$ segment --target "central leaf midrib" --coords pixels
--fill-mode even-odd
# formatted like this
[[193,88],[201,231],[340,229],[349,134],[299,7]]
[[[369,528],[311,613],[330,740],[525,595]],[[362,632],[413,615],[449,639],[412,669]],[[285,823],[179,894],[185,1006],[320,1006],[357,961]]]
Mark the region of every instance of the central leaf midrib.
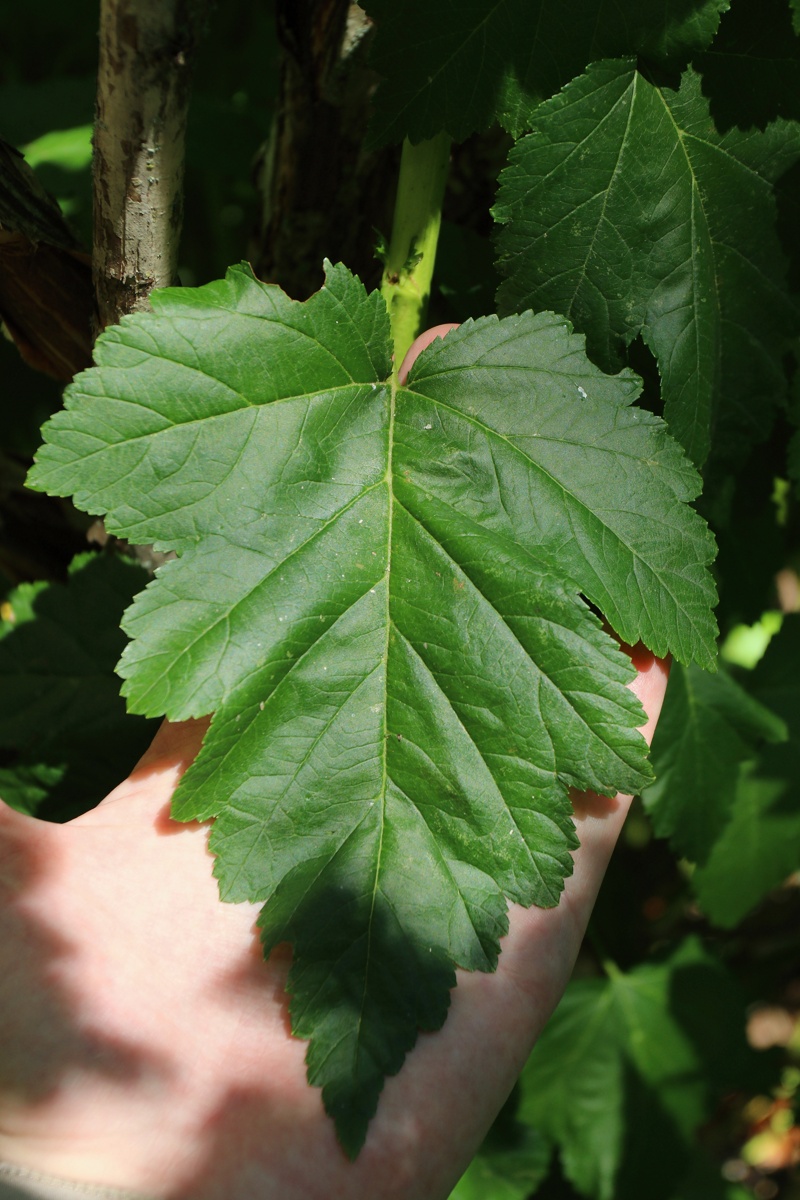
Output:
[[611,201],[611,196],[627,146],[636,100],[638,72],[634,67],[630,83],[588,136],[575,146],[569,157],[577,153],[581,145],[597,135],[604,127],[625,97],[628,91],[633,91],[628,110],[625,129],[620,141],[617,157],[607,185],[604,191],[600,213],[584,258],[581,274],[575,286],[567,311],[568,316],[572,313],[578,292],[588,277],[588,264],[593,255],[600,227],[604,220],[607,207]]
[[[285,780],[280,796],[275,798],[274,807],[279,808],[287,815],[284,803],[289,788],[295,783],[300,772],[307,762],[320,742],[340,715],[344,706],[353,699],[372,677],[375,668],[361,679],[354,690],[346,696],[341,705],[335,707],[331,715],[314,737],[305,755],[296,764],[293,773]],[[265,822],[261,821],[262,827],[253,844],[231,878],[232,883],[240,876],[263,837]],[[247,819],[250,824],[259,824],[253,818],[253,811],[237,806],[233,798],[227,800],[226,809]],[[208,776],[206,785],[222,767],[228,757],[236,748],[235,742],[218,761],[213,774]],[[363,821],[367,813],[348,831],[340,846]],[[290,676],[291,668],[273,691],[270,698],[276,694],[282,683]],[[304,654],[309,653],[321,638],[312,644]],[[334,626],[330,626],[320,637],[324,637]],[[212,836],[212,850],[214,847],[214,840]]]
[[371,963],[372,935],[376,901],[379,889],[386,815],[386,803],[388,772],[388,679],[389,645],[391,622],[391,573],[394,499],[393,494],[393,474],[394,432],[397,390],[397,376],[393,374],[390,381],[389,402],[389,418],[387,424],[387,456],[384,480],[388,494],[387,534],[385,586],[386,604],[385,613],[386,635],[384,647],[382,768],[382,778],[379,793],[380,810],[379,823],[380,830],[370,911],[367,927],[367,942],[365,954],[363,991],[357,1026],[357,1034],[354,1040],[354,1071],[358,1076],[358,1063],[361,1041],[360,1033],[366,1007]]
[[[661,102],[665,115],[673,127],[675,139],[683,156],[690,180],[691,216],[691,242],[689,260],[693,284],[697,273],[694,254],[695,238],[695,204],[701,215],[713,266],[713,285],[711,289],[713,299],[715,335],[713,339],[712,358],[712,387],[708,397],[707,420],[703,433],[710,438],[716,407],[716,398],[721,378],[722,341],[721,332],[723,317],[721,294],[718,283],[719,267],[715,241],[711,231],[711,224],[693,162],[686,143],[691,136],[680,127],[661,87],[655,87],[654,91]],[[700,372],[702,359],[699,347],[701,321],[699,313],[699,306],[701,289],[692,286],[692,300],[694,323],[695,361]],[[691,427],[695,431],[700,425],[699,403],[694,410]]]
[[[525,852],[529,866],[536,874],[542,887],[551,892],[542,876],[533,854],[519,826],[513,811],[509,806],[490,767],[458,712],[441,686],[436,676],[412,644],[398,628],[394,626],[397,634],[403,641],[412,655],[420,662],[461,729],[483,763],[509,818],[513,823]],[[429,831],[430,827],[422,811],[414,801],[407,797]],[[392,783],[403,795],[407,795],[393,778]],[[427,757],[427,753],[420,747],[416,747]]]
[[[436,544],[458,571],[462,573],[476,592],[489,607],[512,638],[525,658],[532,663],[539,675],[553,690],[556,694],[564,699],[580,724],[587,729],[593,738],[598,736],[589,721],[577,710],[570,697],[560,689],[539,663],[533,660],[504,616],[485,593],[475,582],[467,569],[436,539],[435,535],[426,524],[398,500],[394,501]],[[412,649],[436,684],[437,688],[446,699],[493,778],[495,777],[481,750],[477,746],[426,661],[413,647],[401,630],[395,625],[398,633]],[[616,760],[628,770],[632,769],[630,764],[625,761],[618,752],[603,741],[603,745],[612,752]],[[542,716],[542,723],[548,734],[554,762],[557,758],[552,732]],[[502,792],[495,781],[501,796]]]

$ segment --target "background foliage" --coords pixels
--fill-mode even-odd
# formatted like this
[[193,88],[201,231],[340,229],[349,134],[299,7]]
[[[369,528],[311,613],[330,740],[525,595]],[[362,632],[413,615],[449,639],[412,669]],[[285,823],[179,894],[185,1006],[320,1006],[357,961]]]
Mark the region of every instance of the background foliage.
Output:
[[[652,758],[656,779],[638,802],[603,889],[575,979],[479,1156],[453,1194],[461,1200],[576,1196],[739,1200],[799,1195],[800,1136],[794,1123],[800,1056],[800,889],[800,684],[799,550],[800,398],[797,381],[800,181],[800,14],[788,0],[675,0],[665,5],[504,1],[430,5],[371,0],[363,6],[378,24],[371,62],[380,78],[368,140],[373,147],[447,130],[455,141],[431,320],[462,320],[496,311],[552,308],[569,316],[604,371],[631,366],[644,378],[644,405],[665,418],[705,477],[700,507],[716,534],[722,664],[715,676],[675,663]],[[5,596],[0,612],[0,787],[9,803],[60,821],[95,803],[135,760],[151,732],[144,717],[125,716],[113,667],[124,644],[118,619],[146,575],[110,542],[86,555],[90,522],[67,503],[33,495],[22,486],[43,419],[61,406],[60,389],[0,345],[0,567]],[[198,285],[221,276],[229,263],[249,254],[261,198],[252,165],[269,133],[288,51],[272,6],[240,2],[219,7],[196,70],[189,134],[181,282]],[[33,29],[9,10],[0,16],[0,136],[22,150],[87,247],[97,8],[83,0],[69,8],[43,3]]]

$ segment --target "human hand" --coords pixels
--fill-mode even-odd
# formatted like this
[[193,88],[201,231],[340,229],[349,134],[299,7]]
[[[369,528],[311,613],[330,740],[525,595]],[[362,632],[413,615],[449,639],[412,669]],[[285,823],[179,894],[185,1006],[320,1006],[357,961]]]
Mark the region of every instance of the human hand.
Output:
[[[161,1200],[440,1200],[449,1194],[509,1091],[540,1030],[563,992],[610,854],[627,811],[628,799],[576,798],[576,817],[581,844],[560,905],[551,910],[512,908],[499,968],[494,975],[460,973],[447,1022],[438,1034],[422,1035],[399,1074],[387,1082],[364,1149],[354,1164],[343,1156],[317,1090],[305,1082],[304,1044],[290,1037],[284,988],[290,956],[281,949],[264,965],[255,926],[257,906],[223,904],[218,897],[203,825],[171,822],[168,804],[178,778],[199,749],[206,722],[165,723],[139,767],[99,807],[64,826],[47,825],[0,807],[0,1158],[61,1176],[135,1189]],[[645,735],[652,734],[666,684],[666,665],[637,649],[635,689],[650,718]]]

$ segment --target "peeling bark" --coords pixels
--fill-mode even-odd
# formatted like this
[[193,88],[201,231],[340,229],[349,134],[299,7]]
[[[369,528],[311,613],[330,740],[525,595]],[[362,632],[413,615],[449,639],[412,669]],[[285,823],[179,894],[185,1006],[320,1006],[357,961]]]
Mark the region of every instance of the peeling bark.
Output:
[[193,58],[211,6],[211,0],[102,0],[96,124],[94,139],[94,275],[99,329],[118,320],[123,314],[147,308],[151,289],[175,283],[181,223],[185,136]]
[[388,234],[399,160],[399,147],[367,153],[362,148],[369,114],[369,101],[378,79],[366,63],[373,25],[358,4],[345,0],[277,0],[277,14],[282,53],[280,96],[270,142],[263,150],[256,177],[263,200],[262,220],[250,253],[258,276],[279,284],[294,298],[305,299],[323,283],[322,259],[343,260],[371,286],[378,284],[382,266],[374,259],[375,226]]

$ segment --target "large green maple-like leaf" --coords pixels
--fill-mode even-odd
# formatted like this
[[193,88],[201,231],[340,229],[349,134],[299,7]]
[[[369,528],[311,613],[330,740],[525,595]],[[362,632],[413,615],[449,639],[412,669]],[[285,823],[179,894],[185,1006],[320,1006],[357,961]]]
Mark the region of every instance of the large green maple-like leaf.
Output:
[[366,0],[363,6],[377,22],[377,38],[371,61],[385,81],[376,96],[371,138],[379,144],[408,136],[414,143],[445,131],[458,140],[499,120],[515,137],[530,125],[531,113],[542,99],[551,95],[596,59],[635,53],[661,65],[683,62],[710,43],[730,0],[574,0],[568,6],[558,0],[445,0],[433,6],[421,0],[411,0],[400,6],[388,0]]
[[788,734],[783,720],[753,697],[728,674],[721,671],[713,675],[676,664],[671,673],[666,698],[653,742],[652,758],[656,779],[642,794],[658,835],[670,838],[677,851],[698,863],[705,863],[729,821],[741,765],[756,754],[760,742],[784,742]]
[[745,1004],[726,969],[693,938],[685,941],[663,962],[644,964],[625,974],[612,966],[608,978],[572,982],[539,1040],[523,1072],[519,1117],[558,1143],[566,1175],[580,1193],[601,1200],[638,1200],[645,1176],[652,1200],[671,1200],[691,1160],[691,1134],[711,1114],[719,1097],[730,1089],[768,1086],[772,1065],[747,1047],[744,1030]]
[[767,436],[776,402],[786,390],[782,356],[797,327],[797,311],[786,290],[785,262],[775,231],[774,181],[800,157],[800,128],[788,122],[777,122],[764,131],[716,133],[698,75],[685,71],[678,91],[650,82],[629,60],[599,62],[536,112],[533,132],[518,143],[503,174],[494,216],[506,225],[499,237],[499,268],[507,277],[498,295],[501,312],[528,307],[562,310],[586,336],[589,353],[606,369],[616,369],[624,346],[640,335],[655,355],[660,370],[665,420],[697,465],[705,462],[714,432],[715,455],[741,457],[751,445]]
[[631,407],[639,384],[629,372],[609,378],[591,364],[563,318],[545,314],[469,322],[421,355],[405,388],[392,383],[386,305],[342,267],[328,268],[325,288],[301,305],[237,267],[221,283],[155,294],[153,314],[130,317],[98,342],[97,367],[77,378],[62,412],[49,423],[31,482],[103,513],[111,530],[178,551],[125,616],[133,640],[120,664],[132,709],[177,719],[215,712],[204,747],[176,793],[172,812],[180,819],[217,817],[211,838],[222,897],[267,901],[260,920],[266,951],[288,939],[295,948],[289,986],[294,1030],[311,1041],[306,1060],[348,1151],[358,1151],[385,1075],[398,1070],[418,1031],[442,1025],[456,966],[492,970],[506,925],[506,901],[555,904],[575,845],[567,787],[636,791],[648,781],[639,705],[625,686],[633,670],[582,597],[599,607],[622,638],[714,666],[710,538],[702,520],[683,503],[697,492],[698,477],[656,417]]

